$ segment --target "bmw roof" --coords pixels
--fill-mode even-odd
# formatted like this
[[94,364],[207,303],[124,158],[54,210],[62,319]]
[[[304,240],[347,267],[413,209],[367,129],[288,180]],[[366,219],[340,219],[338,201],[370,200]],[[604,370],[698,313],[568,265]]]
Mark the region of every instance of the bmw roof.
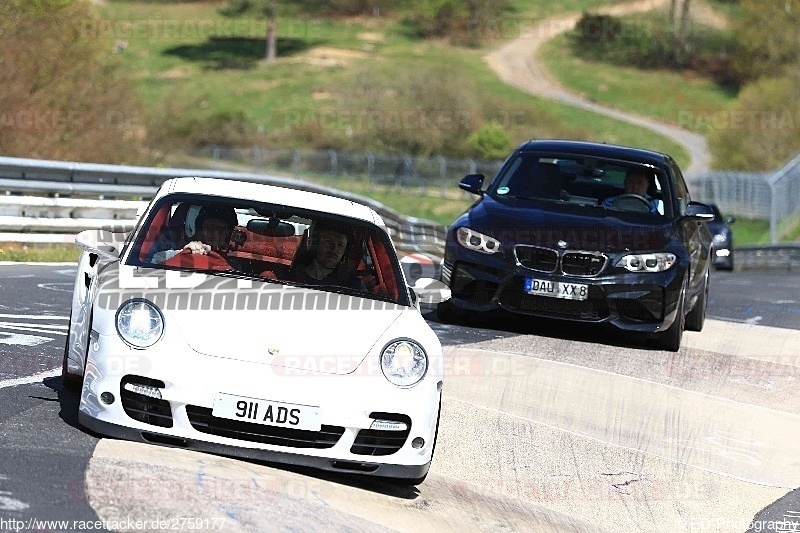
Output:
[[668,164],[672,159],[669,155],[644,149],[621,146],[594,142],[566,140],[530,140],[520,146],[516,151],[536,151],[584,155],[630,161],[658,166]]

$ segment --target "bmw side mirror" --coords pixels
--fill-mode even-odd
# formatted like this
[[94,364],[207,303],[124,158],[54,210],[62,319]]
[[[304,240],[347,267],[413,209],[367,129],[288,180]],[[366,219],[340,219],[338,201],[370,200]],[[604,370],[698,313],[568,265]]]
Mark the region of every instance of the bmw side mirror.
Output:
[[726,220],[726,224],[730,225],[731,224],[732,224],[736,221],[735,217],[731,216],[729,216]]
[[708,222],[712,221],[715,217],[712,207],[708,205],[699,202],[691,201],[686,208],[685,217],[695,219],[699,221]]
[[459,186],[461,189],[476,195],[482,195],[483,193],[481,189],[485,178],[484,174],[470,174],[463,177],[459,184]]

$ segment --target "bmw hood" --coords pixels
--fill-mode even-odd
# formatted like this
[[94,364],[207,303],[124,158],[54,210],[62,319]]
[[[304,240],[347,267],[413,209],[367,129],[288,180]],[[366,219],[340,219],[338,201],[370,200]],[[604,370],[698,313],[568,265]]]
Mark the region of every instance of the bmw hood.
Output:
[[650,214],[626,213],[601,208],[540,201],[509,200],[503,204],[487,196],[468,212],[467,224],[473,229],[500,240],[504,244],[527,244],[557,249],[559,241],[564,241],[570,249],[588,250],[606,252],[637,250],[659,250],[666,247],[674,232],[673,225]]

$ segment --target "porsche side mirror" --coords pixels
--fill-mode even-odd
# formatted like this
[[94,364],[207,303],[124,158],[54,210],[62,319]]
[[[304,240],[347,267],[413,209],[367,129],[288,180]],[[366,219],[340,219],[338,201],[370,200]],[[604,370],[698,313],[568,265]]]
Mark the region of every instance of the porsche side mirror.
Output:
[[110,260],[119,260],[119,250],[111,232],[105,230],[93,229],[81,231],[76,237],[75,240],[76,245],[85,251],[96,254],[100,257]]
[[451,291],[449,287],[441,281],[430,278],[419,278],[412,289],[416,295],[420,304],[439,304],[451,298]]

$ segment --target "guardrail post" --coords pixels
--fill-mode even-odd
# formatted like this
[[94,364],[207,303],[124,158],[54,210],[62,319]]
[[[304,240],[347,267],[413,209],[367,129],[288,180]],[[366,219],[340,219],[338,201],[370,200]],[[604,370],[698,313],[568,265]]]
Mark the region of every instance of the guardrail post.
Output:
[[771,182],[769,183],[770,191],[770,240],[771,244],[776,244],[777,240],[777,205],[776,190],[775,183]]
[[302,161],[299,151],[295,149],[296,150],[292,150],[292,154],[293,158],[292,162],[292,166],[295,176],[299,175]]
[[442,156],[437,157],[439,161],[440,177],[440,195],[443,199],[446,195],[446,182],[447,160]]
[[329,153],[331,161],[331,174],[335,176],[338,176],[338,155],[336,151],[334,150],[329,150]]
[[367,170],[369,182],[369,190],[372,190],[374,183],[373,185],[374,168],[375,164],[374,160],[374,156],[371,152],[367,152],[366,158],[367,162]]

